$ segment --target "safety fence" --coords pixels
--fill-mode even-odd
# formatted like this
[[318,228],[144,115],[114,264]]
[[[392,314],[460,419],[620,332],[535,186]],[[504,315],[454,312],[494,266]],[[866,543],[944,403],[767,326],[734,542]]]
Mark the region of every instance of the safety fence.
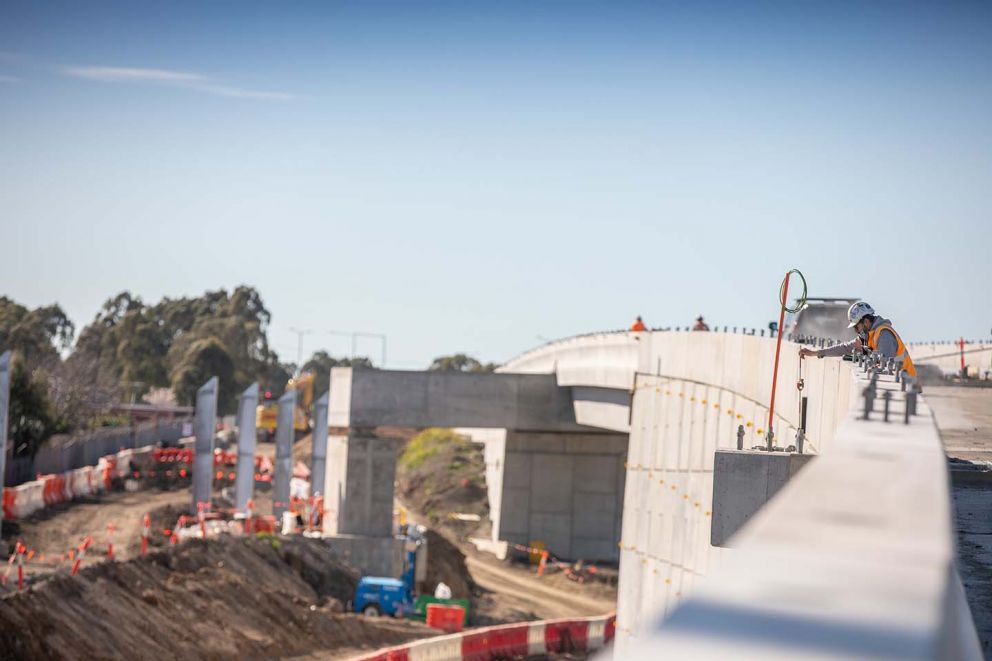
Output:
[[12,457],[6,462],[3,485],[10,487],[30,481],[40,474],[59,474],[76,469],[96,465],[100,458],[125,449],[136,449],[163,444],[168,445],[177,443],[183,435],[183,428],[190,421],[184,420],[139,423],[133,426],[102,429],[74,435],[56,435],[43,445],[33,457]]
[[613,640],[615,628],[615,614],[583,618],[560,619],[502,625],[468,630],[460,633],[423,639],[357,657],[351,661],[484,661],[545,655],[595,651],[604,647]]
[[[16,486],[3,488],[3,519],[23,519],[41,510],[83,497],[96,495],[116,489],[136,491],[151,487],[180,484],[191,479],[194,452],[187,447],[169,448],[142,447],[135,449],[125,449],[99,458],[95,466],[86,466],[58,473],[42,475]],[[214,455],[214,485],[218,487],[231,486],[235,481],[236,454],[215,450]],[[272,479],[272,461],[266,457],[256,457],[254,475],[256,486],[270,486]]]

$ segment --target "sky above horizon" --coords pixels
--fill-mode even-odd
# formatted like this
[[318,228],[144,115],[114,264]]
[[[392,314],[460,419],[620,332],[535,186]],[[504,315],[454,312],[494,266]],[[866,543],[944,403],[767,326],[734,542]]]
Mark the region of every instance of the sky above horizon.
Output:
[[[125,289],[150,302],[244,283],[257,287],[273,316],[269,338],[283,360],[296,360],[296,328],[310,329],[303,350],[348,355],[351,339],[328,330],[387,334],[390,368],[420,368],[439,355],[465,351],[485,361],[503,361],[552,338],[627,326],[638,313],[652,326],[687,325],[701,313],[714,325],[763,327],[777,315],[778,282],[789,267],[803,270],[813,295],[864,297],[910,340],[989,337],[992,324],[992,194],[992,4],[976,2],[922,3],[366,2],[1,3],[0,13],[0,293],[32,307],[58,302],[81,329],[105,300]],[[357,349],[378,361],[379,342],[363,337]]]

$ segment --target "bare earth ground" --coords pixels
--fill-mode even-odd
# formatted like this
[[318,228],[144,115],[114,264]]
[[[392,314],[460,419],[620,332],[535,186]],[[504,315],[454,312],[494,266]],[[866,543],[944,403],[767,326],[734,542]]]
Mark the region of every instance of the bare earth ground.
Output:
[[250,538],[225,536],[207,541],[194,540],[127,561],[98,563],[84,569],[74,578],[61,573],[32,585],[25,591],[0,595],[0,659],[175,659],[268,658],[318,655],[322,658],[336,658],[437,633],[419,623],[366,617],[341,612],[354,590],[358,573],[335,558],[324,541],[304,538]]
[[[952,480],[955,520],[958,548],[958,565],[984,654],[988,658],[992,652],[992,480],[971,484],[961,484],[959,480]],[[927,386],[925,396],[934,414],[949,457],[975,462],[992,462],[992,388]]]

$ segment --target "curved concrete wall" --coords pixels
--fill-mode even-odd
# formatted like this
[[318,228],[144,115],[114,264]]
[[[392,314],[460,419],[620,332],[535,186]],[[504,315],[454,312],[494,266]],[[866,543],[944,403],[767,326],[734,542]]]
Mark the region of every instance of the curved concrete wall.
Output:
[[[861,390],[867,381],[854,365],[835,359],[803,360],[804,393],[809,397],[807,451],[821,454],[743,528],[727,550],[710,546],[714,450],[736,447],[736,428],[745,425],[745,448],[760,443],[767,428],[775,340],[719,333],[647,332],[592,335],[551,343],[506,364],[504,371],[557,372],[560,384],[630,391],[630,439],[624,501],[615,658],[656,658],[667,650],[674,658],[755,655],[785,658],[803,656],[971,658],[977,642],[955,568],[946,467],[941,440],[924,400],[910,425],[901,425],[902,394],[889,377],[882,377],[881,390],[893,390],[893,423],[860,420]],[[776,446],[793,444],[799,413],[799,345],[787,342],[782,347],[775,420]]]

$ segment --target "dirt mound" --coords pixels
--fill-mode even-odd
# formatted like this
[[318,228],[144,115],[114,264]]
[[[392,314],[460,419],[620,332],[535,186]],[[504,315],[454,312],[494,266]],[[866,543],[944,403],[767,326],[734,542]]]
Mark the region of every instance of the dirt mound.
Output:
[[455,545],[438,532],[432,529],[428,529],[425,536],[427,540],[428,556],[426,580],[426,592],[432,593],[439,582],[443,582],[450,587],[454,598],[472,598],[474,585],[466,565],[464,553]]
[[271,658],[313,653],[343,648],[374,648],[431,634],[431,629],[411,624],[383,626],[355,615],[341,614],[342,607],[353,595],[358,573],[335,558],[327,545],[320,540],[224,537],[206,542],[195,540],[125,562],[105,562],[83,569],[77,577],[59,575],[0,599],[0,659],[162,658]]
[[463,523],[449,519],[449,514],[456,512],[476,514],[485,522],[489,512],[487,492],[485,485],[485,465],[482,446],[474,443],[448,429],[428,429],[412,438],[405,446],[397,463],[397,479],[401,500],[427,519],[431,526],[442,524],[460,538],[473,533],[480,526],[478,522]]

